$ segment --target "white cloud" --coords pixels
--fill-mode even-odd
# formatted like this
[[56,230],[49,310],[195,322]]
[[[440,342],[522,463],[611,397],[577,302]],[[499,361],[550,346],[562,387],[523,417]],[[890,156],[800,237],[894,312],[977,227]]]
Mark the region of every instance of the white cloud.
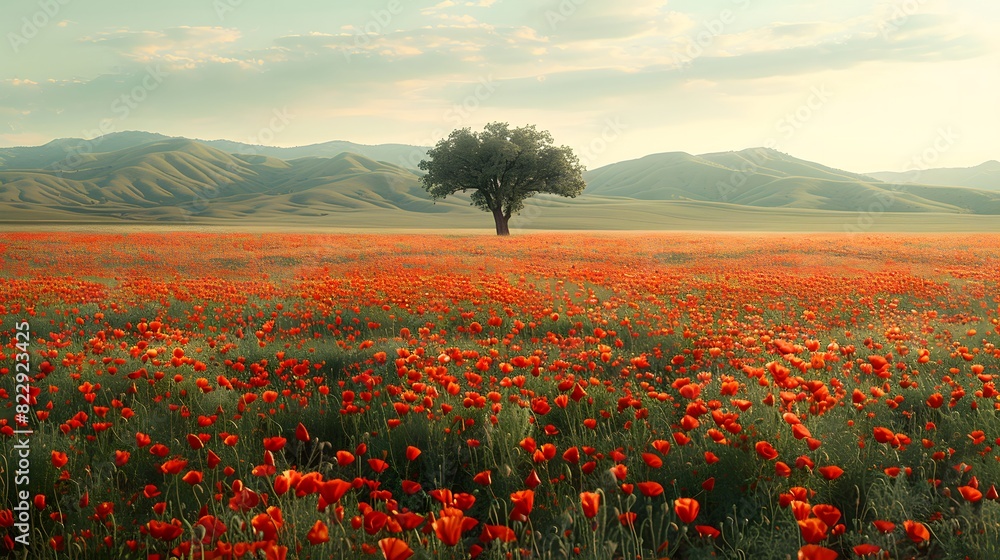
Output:
[[132,31],[125,28],[110,32],[100,32],[95,35],[82,38],[82,42],[111,49],[124,58],[140,63],[165,62],[175,67],[192,68],[205,63],[242,63],[247,62],[235,57],[219,54],[241,38],[241,32],[235,29],[219,27],[197,27],[181,26],[158,31]]

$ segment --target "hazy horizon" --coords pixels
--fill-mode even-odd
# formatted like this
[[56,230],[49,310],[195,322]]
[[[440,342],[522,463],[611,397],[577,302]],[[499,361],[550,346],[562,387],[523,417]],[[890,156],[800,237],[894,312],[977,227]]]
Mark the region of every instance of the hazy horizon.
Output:
[[317,0],[288,5],[227,0],[177,2],[135,10],[133,4],[114,0],[96,7],[66,0],[0,6],[7,53],[0,61],[1,147],[43,144],[54,139],[139,129],[174,136],[289,147],[341,140],[364,144],[430,145],[454,128],[503,121],[550,130],[558,143],[572,146],[590,168],[662,152],[712,153],[770,146],[795,157],[857,172],[898,171],[927,167],[973,167],[1000,157],[993,139],[1000,122],[995,96],[1000,82],[994,69],[1000,61],[1000,40],[991,31],[1000,21],[1000,5],[982,6],[971,0],[921,0],[781,3],[775,0],[721,0],[709,5],[691,0],[639,0],[622,6],[594,0],[425,2],[389,0],[333,7]]
[[[738,152],[764,149],[764,146],[750,146],[737,150],[726,150],[718,152],[693,153],[680,150],[668,152],[654,152],[622,160],[605,162],[598,166],[589,167],[588,170],[592,170],[609,165],[631,161],[648,156],[669,153],[687,153],[695,156],[708,155],[712,153]],[[345,142],[372,147],[382,145],[407,145],[402,143],[392,142],[385,142],[377,144],[364,144],[341,138],[336,138],[313,144],[294,145],[258,144],[261,148],[283,148],[290,149],[307,147],[320,144],[338,142]],[[188,136],[176,136],[199,142],[241,142],[228,138],[195,138]],[[865,170],[843,169],[845,171],[860,173],[866,173],[897,172],[897,170],[885,169],[869,169]],[[85,142],[81,149],[88,153],[92,150],[99,152],[98,143]],[[153,131],[133,130],[126,130],[109,133],[110,134],[132,133],[147,134],[162,134]],[[957,169],[971,168],[997,162],[997,158],[969,166],[951,166]],[[46,144],[36,145],[1,146],[0,147],[26,148],[39,147]],[[794,153],[783,152],[792,157],[803,160]],[[51,139],[49,142],[68,139],[69,137]],[[898,171],[914,171],[911,169],[904,169]],[[822,160],[813,163],[823,164]],[[397,161],[389,163],[402,164]]]

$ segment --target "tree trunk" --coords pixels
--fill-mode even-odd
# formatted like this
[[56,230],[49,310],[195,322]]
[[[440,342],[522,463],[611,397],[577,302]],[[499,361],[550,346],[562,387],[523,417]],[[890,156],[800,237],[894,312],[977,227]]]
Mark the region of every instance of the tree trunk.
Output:
[[506,236],[510,234],[508,224],[509,218],[503,214],[502,209],[496,209],[492,211],[495,221],[497,236]]

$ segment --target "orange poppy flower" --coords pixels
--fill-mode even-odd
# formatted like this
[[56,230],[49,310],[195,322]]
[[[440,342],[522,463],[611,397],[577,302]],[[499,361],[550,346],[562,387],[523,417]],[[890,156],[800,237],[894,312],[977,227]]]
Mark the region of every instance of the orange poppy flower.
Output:
[[526,521],[533,509],[534,501],[534,493],[531,489],[518,491],[511,494],[512,510],[509,517],[514,520]]
[[700,509],[700,504],[696,499],[690,498],[680,498],[674,501],[674,510],[675,512],[683,523],[691,523],[698,516]]
[[813,544],[807,544],[800,548],[797,555],[797,560],[836,560],[838,556],[837,552],[828,548],[827,548]]
[[385,538],[378,541],[378,544],[386,560],[406,560],[411,557],[414,553],[408,544],[404,540],[397,538]]
[[641,482],[637,483],[641,493],[648,497],[654,497],[662,495],[664,492],[664,488],[660,483],[653,481],[648,481],[646,482]]
[[820,467],[818,470],[821,474],[826,480],[834,480],[840,477],[844,472],[840,467],[831,465],[832,466],[828,466]]
[[588,518],[592,518],[597,515],[600,505],[600,494],[596,492],[582,492],[580,494],[581,504],[584,514]]
[[325,523],[317,520],[306,535],[306,539],[310,542],[308,543],[315,545],[324,543],[330,540],[330,532]]
[[806,519],[797,521],[803,540],[810,544],[815,544],[827,538],[829,527],[820,518],[811,517]]
[[755,444],[755,448],[757,455],[766,460],[774,460],[778,455],[778,453],[770,443],[766,441],[759,441]]
[[62,452],[58,451],[51,451],[51,460],[54,467],[58,469],[64,467],[68,462],[68,458],[66,454]]
[[906,520],[904,523],[904,528],[908,537],[909,537],[912,542],[919,544],[930,539],[930,533],[926,526],[922,523],[910,520]]

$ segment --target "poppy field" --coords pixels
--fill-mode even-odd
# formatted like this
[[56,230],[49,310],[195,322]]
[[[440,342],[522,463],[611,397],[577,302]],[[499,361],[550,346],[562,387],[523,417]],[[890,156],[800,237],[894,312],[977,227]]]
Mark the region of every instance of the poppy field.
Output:
[[[525,558],[670,559],[1000,558],[1000,419],[1000,348],[1000,235],[532,234],[503,239],[478,235],[176,234],[0,233],[0,493],[0,557],[70,559]],[[15,361],[30,359],[30,475],[16,481],[20,436]],[[14,538],[25,515],[30,521],[28,547]],[[15,336],[21,323],[30,325],[30,343]]]

